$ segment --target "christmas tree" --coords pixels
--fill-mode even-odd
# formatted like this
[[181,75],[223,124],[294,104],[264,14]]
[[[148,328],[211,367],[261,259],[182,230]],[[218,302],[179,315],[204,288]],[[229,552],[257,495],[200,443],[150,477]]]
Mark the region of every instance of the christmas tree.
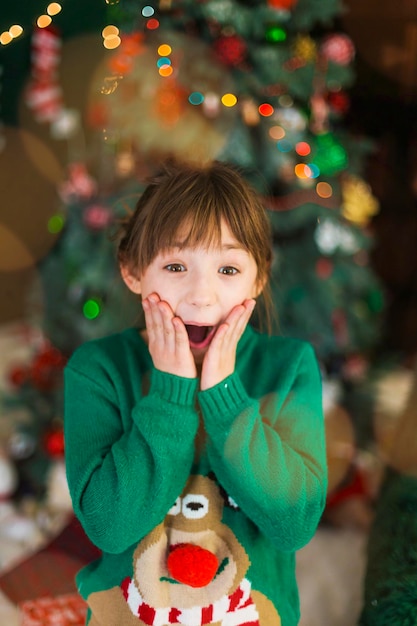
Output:
[[[119,221],[130,212],[143,187],[145,174],[152,174],[162,157],[171,156],[199,161],[214,158],[235,164],[262,195],[271,220],[275,253],[272,271],[273,298],[278,312],[275,331],[312,342],[325,374],[351,385],[362,378],[377,344],[382,304],[381,288],[370,267],[368,255],[373,240],[367,226],[378,206],[361,173],[371,147],[365,139],[350,137],[342,122],[349,105],[348,87],[353,83],[354,43],[335,27],[343,8],[339,0],[171,0],[161,0],[152,4],[135,0],[107,0],[107,25],[101,33],[105,50],[88,91],[85,110],[77,113],[91,141],[83,158],[68,163],[68,178],[59,188],[61,203],[49,224],[50,231],[58,235],[56,245],[40,265],[41,285],[31,302],[31,319],[44,330],[45,342],[29,368],[19,368],[10,374],[16,389],[13,403],[42,395],[42,402],[30,401],[38,431],[32,435],[34,446],[42,439],[38,428],[49,433],[46,457],[61,430],[61,371],[65,360],[80,343],[136,323],[140,306],[129,297],[119,278],[111,238]],[[36,96],[40,83],[34,66],[31,76],[35,79],[27,93],[27,106],[62,137],[77,125],[77,116],[66,111],[58,98],[45,111]]]
[[274,297],[278,315],[277,331],[307,339],[314,345],[322,362],[330,366],[371,351],[377,339],[379,315],[382,307],[381,290],[369,266],[368,252],[372,242],[366,227],[371,216],[377,211],[377,203],[360,173],[370,146],[366,141],[350,137],[343,127],[343,115],[349,104],[347,89],[353,80],[354,44],[345,34],[331,30],[342,6],[333,0],[318,4],[310,0],[274,0],[259,2],[216,0],[201,2],[161,1],[152,5],[126,0],[109,3],[109,25],[103,32],[105,44],[112,50],[98,70],[88,107],[90,120],[96,120],[99,130],[105,127],[114,151],[116,167],[142,159],[149,164],[168,154],[194,159],[216,158],[236,164],[264,197],[274,230],[275,258],[273,270]]

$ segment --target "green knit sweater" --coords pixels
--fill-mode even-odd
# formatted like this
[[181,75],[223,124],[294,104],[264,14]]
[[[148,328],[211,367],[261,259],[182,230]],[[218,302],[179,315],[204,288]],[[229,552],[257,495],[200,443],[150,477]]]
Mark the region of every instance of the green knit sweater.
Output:
[[65,432],[67,475],[75,513],[92,542],[102,550],[102,557],[82,570],[77,577],[78,589],[89,605],[88,624],[111,626],[184,624],[194,626],[201,624],[267,626],[294,626],[299,621],[299,604],[295,573],[295,552],[313,537],[325,503],[327,480],[320,375],[311,345],[297,340],[266,336],[248,326],[238,345],[236,372],[211,389],[199,392],[198,381],[155,370],[147,347],[136,328],[84,344],[75,352],[65,370]]

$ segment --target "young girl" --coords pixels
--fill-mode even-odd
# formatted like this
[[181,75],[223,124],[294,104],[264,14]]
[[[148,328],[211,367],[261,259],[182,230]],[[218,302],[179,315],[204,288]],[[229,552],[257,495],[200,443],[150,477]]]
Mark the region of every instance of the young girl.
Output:
[[87,343],[75,352],[67,367],[65,421],[67,474],[75,512],[92,542],[102,550],[102,557],[77,574],[78,589],[89,605],[88,625],[122,626],[183,624],[187,626],[294,626],[299,621],[299,605],[295,573],[295,551],[311,539],[320,518],[326,497],[326,474],[320,374],[311,346],[303,342],[259,333],[248,325],[257,298],[268,299],[268,277],[271,260],[270,226],[260,200],[234,168],[217,162],[203,166],[166,164],[144,191],[120,241],[119,257],[122,276],[129,289],[141,296],[146,326]]

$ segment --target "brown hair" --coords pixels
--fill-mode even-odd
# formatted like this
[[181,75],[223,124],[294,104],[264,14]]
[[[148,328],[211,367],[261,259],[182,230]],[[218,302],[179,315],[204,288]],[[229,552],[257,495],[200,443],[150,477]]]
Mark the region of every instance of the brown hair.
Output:
[[260,198],[238,171],[228,164],[215,161],[207,165],[184,164],[168,160],[151,180],[137,203],[134,213],[123,227],[118,250],[118,260],[121,266],[127,267],[131,273],[142,273],[149,265],[161,250],[167,249],[177,242],[177,233],[185,223],[189,228],[188,234],[181,244],[185,247],[195,247],[202,244],[217,245],[221,239],[221,219],[225,220],[235,238],[254,257],[258,270],[258,285],[265,285],[262,294],[268,328],[270,328],[271,296],[268,282],[272,255],[270,224]]

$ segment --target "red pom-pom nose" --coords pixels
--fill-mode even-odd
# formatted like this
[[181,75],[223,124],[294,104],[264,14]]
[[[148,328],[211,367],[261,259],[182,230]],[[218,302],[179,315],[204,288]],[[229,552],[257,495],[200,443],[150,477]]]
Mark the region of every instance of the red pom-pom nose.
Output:
[[204,587],[212,581],[218,569],[218,559],[212,552],[194,544],[178,544],[173,546],[167,560],[167,565],[169,573],[175,580],[179,582],[195,588]]

